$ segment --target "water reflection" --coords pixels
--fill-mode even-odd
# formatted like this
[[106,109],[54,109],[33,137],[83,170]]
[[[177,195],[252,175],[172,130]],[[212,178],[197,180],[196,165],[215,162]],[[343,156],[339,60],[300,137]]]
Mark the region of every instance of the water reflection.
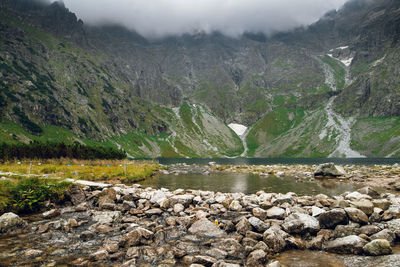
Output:
[[254,174],[240,173],[213,173],[210,175],[195,174],[167,175],[159,175],[141,182],[142,185],[146,187],[160,188],[164,187],[173,190],[180,188],[211,191],[230,192],[242,192],[248,194],[254,193],[261,190],[268,192],[281,193],[294,192],[300,195],[312,195],[321,193],[329,195],[337,195],[347,191],[353,191],[357,189],[356,185],[339,183],[332,181],[322,182],[316,181],[312,182],[308,181],[297,181],[292,177],[282,177],[284,178],[260,176]]

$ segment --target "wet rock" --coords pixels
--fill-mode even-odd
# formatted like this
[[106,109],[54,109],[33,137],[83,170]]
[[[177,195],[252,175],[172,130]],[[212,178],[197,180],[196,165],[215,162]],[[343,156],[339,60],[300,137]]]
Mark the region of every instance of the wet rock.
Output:
[[266,253],[262,250],[256,250],[252,252],[251,252],[247,258],[246,263],[247,266],[263,266],[263,264],[266,260]]
[[273,207],[267,210],[267,217],[271,219],[284,219],[284,218],[286,214],[285,210],[281,208],[277,207]]
[[336,208],[321,214],[317,217],[320,223],[321,228],[332,228],[339,224],[347,224],[348,222],[348,217],[346,212],[342,209]]
[[282,226],[285,231],[289,233],[293,233],[304,234],[305,232],[314,233],[318,232],[320,229],[319,221],[315,218],[306,214],[298,213],[293,213],[286,218]]
[[263,236],[263,240],[266,245],[274,252],[276,253],[280,252],[284,250],[286,246],[286,242],[285,239],[288,235],[286,232],[282,231],[279,227],[275,226],[273,226],[264,232]]
[[318,167],[314,173],[314,176],[326,176],[337,177],[342,176],[346,174],[344,170],[341,166],[337,166],[333,163],[326,163],[318,166]]
[[388,229],[385,229],[377,233],[370,236],[371,240],[380,239],[384,239],[388,241],[391,245],[394,245],[396,237],[395,233]]
[[208,219],[204,218],[193,223],[189,229],[189,233],[201,236],[213,238],[211,237],[222,237],[226,235],[224,231],[218,228],[215,223],[211,222]]
[[344,208],[344,209],[346,212],[351,221],[362,224],[367,224],[369,221],[368,216],[362,211],[358,209],[354,208]]
[[355,235],[351,235],[345,237],[336,239],[332,241],[326,242],[325,247],[325,251],[341,254],[361,254],[363,250],[364,245],[366,245],[367,241]]
[[319,235],[315,237],[314,237],[309,241],[306,244],[307,249],[317,250],[321,250],[324,242],[325,240],[324,236],[320,235]]
[[389,242],[387,240],[383,239],[377,239],[370,242],[363,247],[364,252],[368,255],[374,256],[387,255],[392,253],[392,249]]
[[55,217],[59,215],[60,215],[60,211],[57,209],[52,209],[48,211],[47,211],[42,214],[43,217],[47,219]]
[[269,224],[266,223],[259,219],[255,217],[250,217],[248,220],[251,225],[259,232],[263,232],[269,228]]
[[17,215],[11,212],[7,213],[4,213],[4,214],[0,216],[0,233],[8,233],[19,232],[24,229],[28,226],[27,222],[22,219]]

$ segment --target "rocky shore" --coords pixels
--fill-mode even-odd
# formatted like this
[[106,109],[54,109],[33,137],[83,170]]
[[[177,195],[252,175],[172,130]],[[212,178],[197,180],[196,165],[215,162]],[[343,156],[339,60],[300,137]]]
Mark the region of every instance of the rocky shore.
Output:
[[160,173],[176,174],[199,173],[207,175],[213,172],[238,173],[249,173],[269,177],[283,177],[287,176],[294,177],[299,181],[308,180],[310,181],[321,178],[328,179],[334,178],[339,182],[350,183],[358,185],[361,187],[367,186],[376,187],[380,187],[386,190],[400,191],[400,164],[388,165],[332,165],[339,170],[338,175],[328,176],[323,177],[315,175],[320,167],[324,165],[331,165],[330,163],[318,165],[303,165],[299,164],[289,165],[280,164],[270,165],[219,165],[211,161],[208,165],[189,165],[183,163],[163,166],[164,168]]
[[293,193],[282,194],[268,193],[261,191],[251,195],[193,190],[176,190],[143,188],[139,185],[128,186],[121,184],[114,185],[95,183],[83,183],[72,186],[66,205],[60,208],[48,202],[48,210],[38,216],[24,220],[10,212],[0,216],[0,261],[7,265],[55,266],[59,264],[68,264],[72,266],[227,266],[280,266],[279,262],[273,260],[276,254],[290,249],[326,251],[339,254],[374,255],[392,254],[392,248],[400,237],[400,197],[390,193],[379,194],[369,187],[332,197],[320,194],[315,196],[298,196]]

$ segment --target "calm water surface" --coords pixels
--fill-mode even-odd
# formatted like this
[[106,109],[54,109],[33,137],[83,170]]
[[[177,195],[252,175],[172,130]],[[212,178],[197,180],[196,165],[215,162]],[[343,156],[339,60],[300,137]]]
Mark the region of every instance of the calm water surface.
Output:
[[189,189],[226,192],[242,192],[246,194],[250,194],[262,190],[266,192],[283,193],[294,192],[300,195],[312,195],[321,193],[329,195],[338,195],[347,191],[353,191],[357,189],[356,185],[333,182],[333,180],[321,182],[317,181],[312,182],[308,181],[298,182],[295,178],[289,177],[282,177],[284,178],[262,176],[244,173],[213,173],[210,175],[195,174],[165,175],[159,175],[139,183],[145,187],[162,188],[166,188],[173,190],[180,188],[185,189]]
[[182,163],[191,164],[207,164],[212,161],[222,165],[260,165],[283,164],[291,165],[296,164],[302,164],[307,165],[320,164],[330,162],[337,164],[350,165],[373,165],[377,164],[382,165],[392,165],[398,163],[400,164],[400,158],[216,158],[191,159],[178,158],[180,159],[161,158],[157,159],[159,163],[167,165],[170,164]]

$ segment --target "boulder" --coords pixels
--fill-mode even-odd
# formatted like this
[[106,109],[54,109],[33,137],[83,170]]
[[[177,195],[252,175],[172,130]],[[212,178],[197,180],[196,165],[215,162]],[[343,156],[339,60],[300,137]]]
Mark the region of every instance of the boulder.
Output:
[[396,237],[395,233],[388,229],[385,229],[381,231],[370,236],[371,240],[380,239],[384,239],[388,241],[391,245],[394,245]]
[[387,255],[392,253],[392,249],[390,244],[387,240],[383,239],[377,239],[370,242],[363,247],[364,252],[368,255],[374,256]]
[[347,224],[348,222],[348,218],[347,214],[344,209],[336,208],[321,214],[317,217],[320,223],[321,228],[334,228],[336,225],[341,224]]
[[17,215],[11,212],[7,213],[6,213],[1,216],[0,217],[0,233],[12,233],[16,231],[19,232],[27,227],[27,222],[22,219]]
[[307,232],[311,233],[315,233],[319,231],[320,230],[320,226],[319,221],[315,218],[309,215],[300,213],[293,213],[286,218],[282,226],[285,231],[289,233],[294,233],[303,234]]
[[245,235],[247,231],[251,231],[252,229],[252,227],[250,223],[247,218],[242,218],[236,225],[236,231],[240,234]]
[[367,224],[369,221],[368,216],[362,211],[356,208],[352,208],[348,207],[349,208],[344,208],[344,209],[346,212],[351,221],[362,224]]
[[226,238],[212,243],[212,246],[216,248],[220,249],[227,252],[229,256],[237,258],[239,258],[243,257],[244,252],[244,248],[238,241],[233,238]]
[[203,218],[193,223],[189,229],[189,233],[194,234],[200,236],[213,238],[214,237],[222,237],[226,235],[226,233],[222,230],[217,227],[215,223],[212,222],[205,218]]
[[263,240],[264,242],[273,252],[278,253],[284,250],[287,244],[286,243],[285,238],[288,237],[288,234],[280,229],[278,226],[273,226],[271,227],[263,233]]
[[318,166],[318,167],[314,173],[314,176],[324,176],[337,177],[342,176],[346,174],[344,170],[341,166],[337,166],[333,163],[326,163]]
[[332,241],[326,242],[325,246],[325,250],[329,252],[331,252],[339,254],[361,254],[363,250],[364,245],[366,245],[367,241],[355,235],[351,235],[345,237],[336,239]]
[[252,212],[254,216],[262,220],[265,220],[267,218],[267,214],[268,214],[266,210],[262,209],[263,208],[255,207],[257,208],[253,208]]
[[246,261],[246,265],[249,266],[263,266],[263,264],[266,260],[266,254],[263,250],[257,249],[259,250],[255,250],[249,254]]
[[267,213],[267,217],[271,219],[283,219],[285,217],[286,213],[284,209],[277,207],[274,206],[266,211]]
[[359,201],[354,201],[350,203],[355,206],[357,208],[364,212],[365,214],[369,216],[370,215],[373,213],[374,207],[373,203],[369,200],[365,199],[363,199]]
[[269,228],[269,224],[266,223],[259,219],[255,217],[250,217],[248,220],[251,225],[259,232],[263,232],[262,233]]
[[240,211],[242,210],[242,206],[240,205],[239,201],[235,200],[231,202],[229,206],[229,210],[236,211]]
[[390,207],[391,203],[389,200],[385,199],[376,199],[372,200],[372,202],[374,206],[375,207],[379,208],[385,211],[386,210]]

